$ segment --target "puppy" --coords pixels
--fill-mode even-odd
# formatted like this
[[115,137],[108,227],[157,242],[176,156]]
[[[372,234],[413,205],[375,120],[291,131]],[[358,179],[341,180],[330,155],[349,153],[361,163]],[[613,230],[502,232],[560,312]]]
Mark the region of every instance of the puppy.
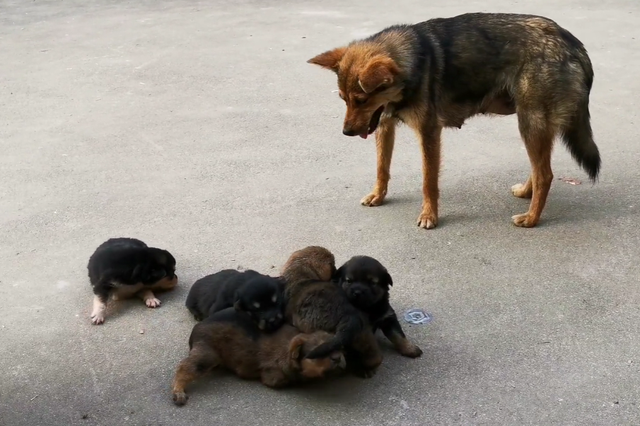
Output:
[[350,302],[356,307],[367,315],[374,332],[380,328],[385,336],[391,341],[398,352],[404,356],[414,358],[422,355],[422,350],[416,345],[410,342],[406,337],[397,318],[396,314],[389,302],[389,290],[393,283],[392,279],[386,268],[376,259],[366,256],[355,256],[338,269],[335,279],[345,292]]
[[283,283],[272,277],[250,270],[244,272],[228,269],[203,277],[194,283],[189,292],[186,302],[186,306],[194,316],[196,320],[200,321],[212,314],[226,308],[233,307],[237,310],[247,312],[261,331],[272,332],[282,325],[284,319],[283,314],[284,308]]
[[88,268],[88,274],[94,294],[91,317],[92,323],[96,325],[104,323],[105,319],[106,305],[110,295],[115,300],[139,296],[149,308],[159,307],[161,303],[155,296],[153,291],[171,290],[176,286],[178,278],[175,274],[176,259],[167,251],[157,248],[148,247],[144,242],[131,238],[112,238],[100,245],[89,259]]
[[333,254],[325,248],[314,246],[309,246],[292,254],[283,268],[282,275],[285,281],[285,295],[287,302],[285,313],[286,320],[302,331],[309,333],[319,330],[335,333],[335,337],[310,352],[306,357],[311,359],[325,357],[337,350],[345,348],[347,359],[347,367],[360,377],[372,377],[382,361],[382,357],[367,317],[351,304],[342,288],[330,281],[335,271],[335,262]]
[[273,333],[267,334],[261,333],[247,313],[228,308],[213,314],[194,326],[189,342],[190,351],[188,357],[181,361],[177,368],[172,385],[173,400],[176,405],[184,405],[187,401],[185,387],[199,377],[219,366],[227,368],[243,379],[259,379],[266,386],[277,388],[323,377],[329,373],[338,371],[345,367],[345,360],[341,351],[333,351],[326,356],[316,359],[305,358],[309,351],[333,337],[328,333],[320,331],[308,334],[302,333],[287,323]]

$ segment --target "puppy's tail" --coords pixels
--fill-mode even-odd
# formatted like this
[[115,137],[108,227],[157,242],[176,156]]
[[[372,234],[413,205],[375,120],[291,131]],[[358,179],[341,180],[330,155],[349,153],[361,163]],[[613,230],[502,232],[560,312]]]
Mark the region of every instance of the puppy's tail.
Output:
[[311,359],[323,358],[328,356],[333,352],[343,349],[345,345],[353,341],[356,336],[364,329],[364,324],[361,318],[357,314],[346,318],[338,324],[335,335],[332,339],[318,346],[309,352],[306,356],[306,358]]

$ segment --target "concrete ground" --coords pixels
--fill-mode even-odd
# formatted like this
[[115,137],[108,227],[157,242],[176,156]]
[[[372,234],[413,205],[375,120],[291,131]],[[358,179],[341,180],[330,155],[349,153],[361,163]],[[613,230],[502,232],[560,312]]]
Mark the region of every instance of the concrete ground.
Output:
[[[635,0],[425,1],[408,0],[355,2],[294,0],[272,1],[4,1],[0,8],[0,425],[640,425],[639,153],[637,118],[640,60],[640,7]],[[440,227],[430,232],[414,226],[421,203],[419,146],[408,129],[399,132],[387,205],[377,208],[360,207],[359,199],[371,189],[375,174],[374,139],[346,138],[340,133],[344,108],[335,91],[335,75],[305,63],[311,56],[392,24],[453,15],[471,11],[521,12],[546,15],[572,31],[589,49],[596,75],[591,101],[594,133],[604,161],[600,183],[592,186],[560,144],[554,153],[554,175],[584,181],[575,186],[556,179],[540,227],[528,230],[512,227],[510,217],[527,209],[527,202],[510,196],[509,187],[527,177],[528,163],[514,117],[472,119],[460,130],[445,131]],[[190,284],[200,276],[224,268],[251,268],[274,274],[292,251],[310,244],[326,245],[341,263],[356,253],[378,257],[393,275],[392,303],[399,313],[418,306],[434,316],[430,325],[405,326],[408,335],[426,351],[419,360],[404,359],[386,347],[384,364],[373,379],[347,378],[279,392],[220,373],[192,387],[190,403],[182,409],[172,405],[169,386],[175,366],[187,353],[187,340],[194,321],[183,306]],[[92,326],[88,318],[92,295],[86,275],[86,261],[99,243],[114,236],[134,236],[176,255],[181,283],[176,291],[162,295],[163,307],[152,311],[136,300],[112,305],[105,326]]]

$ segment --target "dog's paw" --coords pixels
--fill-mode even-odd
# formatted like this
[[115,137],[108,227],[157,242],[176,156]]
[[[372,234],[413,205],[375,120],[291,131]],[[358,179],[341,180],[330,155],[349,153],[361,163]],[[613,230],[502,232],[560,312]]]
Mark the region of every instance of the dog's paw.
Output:
[[384,201],[385,196],[384,192],[383,194],[375,193],[377,192],[372,192],[361,199],[360,203],[364,206],[372,207],[382,205]]
[[104,314],[102,313],[95,313],[91,315],[91,321],[93,325],[100,325],[104,323],[105,319]]
[[155,308],[160,307],[161,303],[162,302],[158,299],[154,297],[153,298],[149,298],[145,299],[145,303],[147,307],[151,308]]
[[374,368],[368,368],[360,366],[361,367],[351,368],[352,373],[357,377],[366,379],[374,377],[378,369]]
[[173,402],[178,406],[182,406],[186,404],[188,399],[188,396],[183,392],[176,392],[174,393],[173,394]]
[[519,198],[530,199],[532,196],[532,187],[530,186],[528,187],[524,184],[519,184],[521,183],[517,184],[516,184],[511,187],[511,191],[514,196]]
[[417,225],[421,228],[428,229],[432,229],[436,227],[438,222],[437,216],[435,214],[431,213],[427,213],[423,212],[424,213],[421,213],[417,220]]
[[529,228],[536,227],[538,220],[528,213],[524,213],[526,214],[521,214],[512,216],[512,220],[514,225],[520,227]]
[[400,354],[406,357],[415,358],[420,357],[423,353],[423,351],[416,345],[408,342],[405,346],[399,349]]

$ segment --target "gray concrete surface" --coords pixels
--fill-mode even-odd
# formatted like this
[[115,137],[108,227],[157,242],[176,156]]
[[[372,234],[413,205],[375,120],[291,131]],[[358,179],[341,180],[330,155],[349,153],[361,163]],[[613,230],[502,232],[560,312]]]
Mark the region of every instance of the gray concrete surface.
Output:
[[[0,425],[638,425],[640,396],[639,186],[637,117],[640,61],[640,6],[632,0],[568,1],[365,1],[82,1],[37,1],[0,1]],[[374,142],[341,136],[343,105],[335,92],[335,76],[305,63],[312,55],[393,24],[471,11],[527,12],[550,16],[578,36],[589,49],[597,76],[591,99],[594,132],[604,160],[601,181],[593,187],[560,145],[554,155],[554,174],[585,181],[577,187],[555,180],[540,228],[529,230],[512,227],[510,216],[525,211],[528,202],[511,197],[508,188],[526,177],[529,165],[513,117],[472,119],[462,130],[445,132],[440,228],[428,232],[414,226],[421,202],[419,149],[408,129],[399,132],[387,205],[377,208],[362,208],[357,201],[372,188],[375,171]],[[176,363],[187,354],[187,339],[194,322],[183,305],[189,287],[196,278],[219,269],[242,266],[275,273],[291,251],[310,244],[326,245],[343,261],[355,254],[378,256],[394,276],[392,302],[399,312],[421,306],[435,317],[430,325],[407,327],[407,333],[426,351],[422,359],[408,360],[385,348],[386,359],[378,374],[370,380],[350,378],[279,392],[220,373],[193,387],[188,406],[177,409],[170,400],[169,385]],[[112,236],[134,236],[175,253],[182,282],[177,291],[161,296],[163,307],[152,311],[136,300],[115,305],[103,327],[90,326],[91,293],[86,276],[86,260],[98,244]]]

